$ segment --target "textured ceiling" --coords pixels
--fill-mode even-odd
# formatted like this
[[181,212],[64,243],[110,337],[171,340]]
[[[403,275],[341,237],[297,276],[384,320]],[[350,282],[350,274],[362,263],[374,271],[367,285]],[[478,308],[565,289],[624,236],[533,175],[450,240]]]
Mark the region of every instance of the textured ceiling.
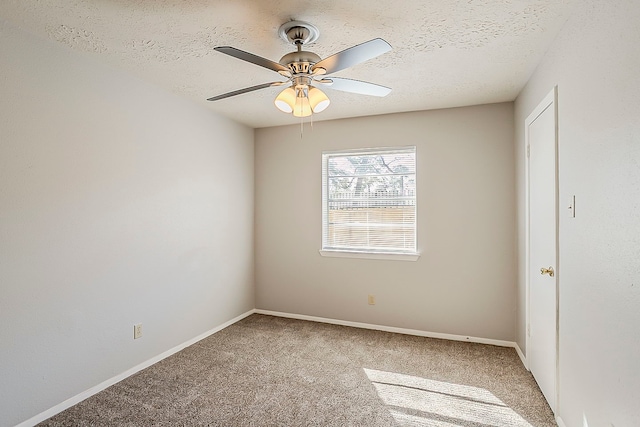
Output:
[[204,101],[210,96],[279,79],[279,75],[271,71],[214,51],[213,47],[229,45],[275,61],[295,48],[278,37],[277,30],[281,24],[293,19],[310,22],[320,30],[319,40],[305,47],[323,58],[354,45],[379,37],[390,43],[394,50],[372,60],[339,72],[335,76],[364,80],[393,88],[392,94],[382,98],[325,90],[332,102],[328,109],[314,116],[314,121],[339,118],[509,101],[515,98],[567,18],[574,0],[348,0],[189,0],[1,0],[0,17],[34,34],[57,42],[179,94],[190,98],[212,110],[252,127],[263,127],[297,123],[301,120],[276,110],[272,101],[281,88],[270,88],[214,102]]

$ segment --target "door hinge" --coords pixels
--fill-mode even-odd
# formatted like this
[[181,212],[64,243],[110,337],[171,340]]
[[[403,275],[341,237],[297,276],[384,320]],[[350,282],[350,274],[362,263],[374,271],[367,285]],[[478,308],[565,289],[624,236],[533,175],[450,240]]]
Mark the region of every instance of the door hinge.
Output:
[[531,335],[530,333],[530,324],[528,324],[527,327],[527,336],[531,337],[529,336]]
[[527,151],[526,153],[528,159],[530,156],[530,145],[527,145]]

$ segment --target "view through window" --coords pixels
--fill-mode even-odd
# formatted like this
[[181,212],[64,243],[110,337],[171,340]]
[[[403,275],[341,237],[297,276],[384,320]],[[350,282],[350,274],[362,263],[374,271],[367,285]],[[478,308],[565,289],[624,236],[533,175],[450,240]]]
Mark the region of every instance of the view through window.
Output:
[[389,149],[373,149],[344,152],[323,152],[323,250],[381,253],[393,253],[416,254],[416,147],[404,147]]

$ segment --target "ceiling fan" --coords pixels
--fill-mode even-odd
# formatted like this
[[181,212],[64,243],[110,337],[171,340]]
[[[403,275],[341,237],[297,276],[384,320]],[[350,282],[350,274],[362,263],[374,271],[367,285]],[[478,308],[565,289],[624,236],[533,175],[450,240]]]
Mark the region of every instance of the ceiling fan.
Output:
[[274,86],[287,86],[274,100],[276,107],[286,113],[292,113],[297,117],[305,117],[322,111],[328,107],[330,100],[319,87],[367,95],[383,97],[391,92],[390,88],[375,84],[346,78],[332,77],[328,75],[373,58],[391,50],[391,46],[384,39],[377,38],[352,47],[323,59],[313,52],[302,50],[303,46],[317,40],[319,32],[315,26],[301,21],[289,21],[279,28],[280,37],[296,46],[297,51],[286,54],[277,62],[228,46],[224,46],[213,48],[217,51],[274,71],[288,80],[260,84],[209,98],[210,102]]

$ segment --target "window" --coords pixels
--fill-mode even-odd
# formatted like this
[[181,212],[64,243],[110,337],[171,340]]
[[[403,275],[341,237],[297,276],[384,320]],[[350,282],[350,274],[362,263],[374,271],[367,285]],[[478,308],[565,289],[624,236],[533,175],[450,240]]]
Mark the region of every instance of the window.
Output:
[[[401,259],[417,259],[416,244],[416,147],[406,147],[404,148],[373,149],[344,152],[325,152],[322,157],[323,209],[322,213],[323,227],[323,245],[321,253],[325,255],[334,256],[338,253],[374,255],[367,258],[377,255],[409,255]],[[388,256],[377,256],[383,258]]]

